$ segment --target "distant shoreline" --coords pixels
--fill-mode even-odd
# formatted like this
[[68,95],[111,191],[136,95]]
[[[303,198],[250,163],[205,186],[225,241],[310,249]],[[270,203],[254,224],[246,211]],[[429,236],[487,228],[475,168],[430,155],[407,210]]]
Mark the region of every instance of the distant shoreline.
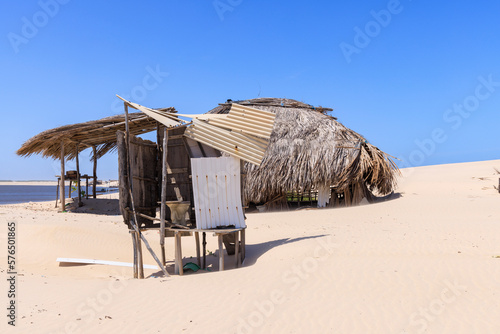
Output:
[[[17,185],[36,186],[40,186],[44,185],[49,186],[57,186],[58,182],[55,180],[49,181],[51,180],[35,180],[17,181],[1,180],[0,185]],[[114,180],[111,180],[108,184],[108,181],[104,181],[96,186],[100,187],[106,187],[108,186],[112,188],[114,187],[118,187],[118,181]],[[85,180],[81,180],[83,181],[81,183],[84,188],[85,186]],[[67,179],[64,184],[69,185],[69,181]],[[89,186],[91,186],[91,182],[89,179]],[[74,180],[73,183],[74,185]]]
[[55,180],[51,181],[45,180],[36,180],[16,181],[12,181],[2,180],[1,182],[0,180],[0,185],[35,185],[33,186],[40,185],[48,185],[52,186],[53,185],[57,186],[57,181]]

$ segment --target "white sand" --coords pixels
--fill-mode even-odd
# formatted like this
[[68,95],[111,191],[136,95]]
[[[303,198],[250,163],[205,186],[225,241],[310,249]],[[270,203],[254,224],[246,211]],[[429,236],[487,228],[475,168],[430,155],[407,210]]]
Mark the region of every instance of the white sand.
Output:
[[[117,211],[117,200],[109,197],[98,201],[89,200],[79,213],[56,213],[53,202],[0,206],[0,245],[0,294],[5,306],[7,301],[6,262],[7,221],[17,221],[19,270],[17,330],[6,325],[7,317],[1,316],[0,333],[318,333],[498,333],[500,328],[500,258],[494,258],[500,255],[500,194],[492,187],[499,182],[492,167],[500,168],[500,160],[483,162],[425,167],[405,171],[398,190],[402,197],[376,204],[348,208],[248,214],[247,257],[243,268],[233,270],[233,257],[226,256],[227,271],[217,272],[217,258],[208,255],[211,272],[188,273],[184,276],[159,277],[142,280],[132,280],[132,269],[99,265],[60,267],[55,259],[59,257],[91,258],[127,262],[132,262],[131,238]],[[184,237],[183,242],[184,262],[195,261],[194,237]],[[169,272],[173,272],[173,239],[167,238]],[[158,232],[145,233],[154,249],[158,250]],[[208,250],[216,251],[216,238],[208,235]],[[145,263],[154,264],[153,259],[145,252]],[[160,276],[156,270],[145,270],[147,275]]]

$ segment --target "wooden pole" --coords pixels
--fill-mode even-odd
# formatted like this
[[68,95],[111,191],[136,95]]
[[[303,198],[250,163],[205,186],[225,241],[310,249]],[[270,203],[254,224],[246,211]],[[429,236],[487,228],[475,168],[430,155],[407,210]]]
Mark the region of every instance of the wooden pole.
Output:
[[241,264],[243,264],[243,262],[245,259],[246,254],[245,252],[246,242],[245,233],[246,229],[244,227],[241,231]]
[[237,231],[233,234],[235,234],[235,268],[237,268],[240,266],[241,260],[239,252],[240,248],[240,233],[241,232]]
[[58,178],[57,182],[56,197],[55,208],[57,208],[57,204],[59,199],[59,194],[60,182],[60,178]]
[[142,246],[141,239],[137,233],[136,232],[137,244],[137,253],[138,273],[138,278],[140,279],[144,279],[144,272],[143,259]]
[[128,188],[133,214],[133,219],[131,219],[131,225],[137,233],[144,243],[146,247],[150,253],[161,269],[165,276],[169,277],[170,276],[154,252],[151,248],[147,240],[141,232],[139,228],[136,223],[138,221],[134,203],[134,200],[132,190],[132,184],[133,178],[131,173],[130,158],[129,150],[130,146],[130,135],[128,123],[128,107],[126,103],[124,103],[125,109],[125,119],[127,142],[126,140],[127,146],[126,150],[127,154],[127,166],[129,182]]
[[199,232],[195,232],[195,241],[196,245],[197,263],[200,268],[201,267],[200,250],[200,243]]
[[175,231],[175,273],[181,275],[183,275],[183,266],[182,255],[181,236],[181,232],[179,231]]
[[206,246],[207,242],[206,241],[206,232],[203,232],[202,235],[202,243],[203,261],[203,269],[206,269]]
[[133,248],[133,262],[134,278],[138,279],[138,265],[137,246],[137,240],[136,233],[138,233],[134,230],[131,230],[130,233],[132,238]]
[[65,142],[61,141],[61,167],[60,188],[61,208],[61,212],[65,212],[65,160],[64,143]]
[[79,143],[77,143],[76,146],[76,160],[77,178],[77,182],[78,200],[78,206],[80,207],[83,205],[81,195],[81,184],[80,175],[79,156]]
[[160,225],[160,239],[162,262],[165,267],[166,262],[165,255],[165,227],[166,205],[167,181],[167,156],[168,132],[165,126],[163,136],[163,145],[162,168],[162,177],[161,200]]
[[222,234],[218,234],[218,240],[219,258],[219,271],[223,271],[224,269],[224,255],[223,240],[223,236]]
[[97,178],[96,174],[97,168],[97,159],[96,146],[92,146],[93,150],[93,198],[96,199],[96,192]]

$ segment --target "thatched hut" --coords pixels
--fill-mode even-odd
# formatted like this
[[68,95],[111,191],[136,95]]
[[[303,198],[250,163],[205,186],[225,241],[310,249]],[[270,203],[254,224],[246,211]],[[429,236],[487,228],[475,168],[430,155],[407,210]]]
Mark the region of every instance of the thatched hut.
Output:
[[[265,204],[273,208],[285,206],[290,199],[290,194],[295,192],[304,195],[310,199],[313,193],[329,197],[330,206],[341,205],[355,205],[365,198],[370,201],[374,195],[387,195],[394,190],[399,171],[390,156],[371,144],[361,135],[343,125],[334,118],[326,113],[332,109],[312,106],[292,99],[260,98],[233,102],[276,113],[276,120],[268,149],[260,166],[246,163],[245,168],[246,178],[244,188],[244,194],[247,202]],[[229,101],[213,109],[208,113],[228,113],[233,101]]]
[[[78,189],[78,205],[82,206],[81,189],[80,181],[81,177],[79,166],[79,154],[88,148],[92,148],[92,159],[94,163],[92,177],[86,177],[88,183],[89,178],[93,178],[93,197],[96,198],[97,171],[97,160],[110,151],[116,150],[117,146],[117,131],[124,131],[126,127],[126,119],[125,115],[116,115],[97,120],[63,126],[41,132],[28,140],[18,149],[16,153],[21,156],[28,157],[34,154],[39,154],[46,158],[61,159],[61,174],[59,178],[61,206],[61,210],[65,211],[65,186],[64,188],[65,180],[69,175],[65,174],[65,161],[75,159],[77,171],[74,176]],[[129,113],[129,130],[132,135],[138,135],[153,131],[158,129],[158,123],[153,119],[141,112]],[[174,108],[160,109],[172,112],[176,112]],[[88,198],[88,190],[86,193]]]

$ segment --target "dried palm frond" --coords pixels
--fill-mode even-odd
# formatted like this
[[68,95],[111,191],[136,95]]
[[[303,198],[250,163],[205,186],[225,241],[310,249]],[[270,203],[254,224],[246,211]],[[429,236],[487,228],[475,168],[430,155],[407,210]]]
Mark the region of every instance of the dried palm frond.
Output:
[[[267,98],[239,101],[235,103],[251,106],[258,109],[274,112],[276,116],[275,123],[268,147],[260,167],[249,163],[245,164],[245,196],[248,201],[257,203],[269,201],[287,192],[298,190],[316,189],[323,184],[330,184],[341,192],[352,184],[364,183],[370,190],[382,195],[392,192],[395,188],[399,171],[391,157],[366,141],[363,136],[344,126],[334,118],[323,113],[326,108],[320,110],[304,103],[287,99],[275,99]],[[222,104],[208,113],[227,113],[231,104]]]

